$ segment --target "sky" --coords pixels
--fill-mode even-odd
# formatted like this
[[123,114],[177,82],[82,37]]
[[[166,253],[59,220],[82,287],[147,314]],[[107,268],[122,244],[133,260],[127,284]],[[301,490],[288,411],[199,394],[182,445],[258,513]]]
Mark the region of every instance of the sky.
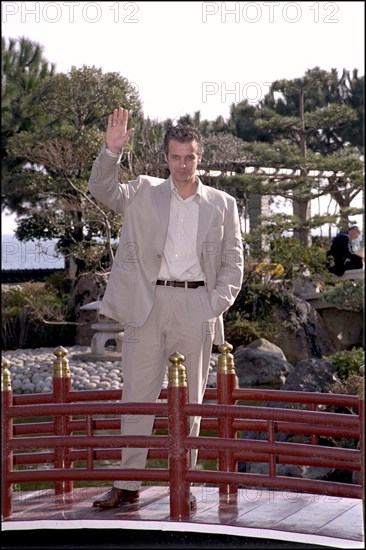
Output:
[[[319,67],[324,70],[337,69],[339,74],[345,69],[350,70],[357,69],[360,76],[364,74],[364,2],[1,2],[2,14],[2,36],[6,38],[26,37],[43,46],[43,57],[56,65],[56,72],[68,72],[72,67],[95,66],[105,72],[116,72],[127,79],[138,91],[145,117],[157,120],[177,119],[181,116],[201,111],[201,119],[215,120],[219,116],[229,118],[231,104],[246,100],[254,105],[266,94],[273,80],[301,78],[309,68]],[[11,218],[2,215],[3,232],[15,224]]]

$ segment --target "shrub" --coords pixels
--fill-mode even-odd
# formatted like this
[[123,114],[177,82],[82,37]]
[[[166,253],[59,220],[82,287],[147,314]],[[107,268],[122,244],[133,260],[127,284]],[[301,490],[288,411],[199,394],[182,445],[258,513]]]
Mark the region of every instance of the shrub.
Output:
[[327,361],[333,365],[339,377],[340,378],[345,381],[352,375],[360,375],[360,367],[364,365],[365,357],[365,353],[363,348],[357,348],[353,347],[352,350],[345,350],[337,352],[330,356],[324,356],[323,359]]
[[[294,296],[292,292],[279,287],[275,284],[270,282],[265,284],[254,281],[248,277],[243,284],[233,307],[224,315],[226,338],[235,349],[238,345],[247,345],[258,338],[264,338],[270,341],[275,341],[280,334],[290,329],[297,331],[302,326],[307,329],[307,321],[299,304],[299,300]],[[277,307],[284,309],[286,313],[286,320],[280,321],[277,317],[274,321],[274,313]]]
[[1,329],[2,349],[32,348],[43,347],[54,347],[60,345],[71,345],[74,340],[74,327],[67,324],[66,320],[68,315],[68,295],[58,293],[45,283],[28,282],[20,285],[2,287],[2,310]]
[[363,311],[364,305],[364,280],[346,280],[337,282],[334,286],[327,286],[321,294],[321,299],[328,303],[332,304],[336,307],[352,311]]

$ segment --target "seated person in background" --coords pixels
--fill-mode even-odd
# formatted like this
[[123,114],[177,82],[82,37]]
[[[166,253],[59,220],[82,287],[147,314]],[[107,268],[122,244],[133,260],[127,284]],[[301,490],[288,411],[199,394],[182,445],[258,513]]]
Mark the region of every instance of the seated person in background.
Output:
[[353,225],[345,232],[341,232],[336,235],[332,241],[331,247],[326,254],[326,263],[328,270],[338,276],[342,276],[346,270],[363,269],[364,265],[362,257],[354,253],[352,245],[352,241],[360,237],[361,231],[357,225]]

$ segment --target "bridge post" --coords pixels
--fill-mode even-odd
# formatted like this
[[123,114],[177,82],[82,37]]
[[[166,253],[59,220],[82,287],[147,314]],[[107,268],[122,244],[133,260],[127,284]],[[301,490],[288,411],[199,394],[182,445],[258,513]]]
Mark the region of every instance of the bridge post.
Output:
[[[217,388],[218,405],[232,405],[236,403],[232,396],[233,391],[236,387],[236,375],[233,355],[231,353],[233,346],[226,342],[218,347],[221,354],[218,359]],[[234,460],[232,451],[219,451],[219,471],[230,472],[237,472],[237,462]],[[223,417],[219,415],[218,419],[219,433],[220,437],[233,439],[237,437],[236,431],[233,427],[233,418]],[[238,490],[237,485],[231,484],[219,484],[219,495],[237,494]]]
[[11,383],[10,364],[7,359],[2,358],[1,375],[1,435],[2,442],[1,447],[1,514],[4,519],[12,515],[12,484],[8,482],[8,475],[13,469],[13,452],[9,448],[9,443],[13,437],[13,419],[8,414],[8,409],[12,406],[13,396]]
[[[68,399],[68,394],[71,389],[71,375],[69,367],[69,362],[66,357],[68,350],[60,346],[53,352],[56,357],[53,366],[54,370],[53,377],[53,403],[67,403]],[[69,468],[71,464],[70,453],[70,449],[64,448],[56,448],[54,451],[54,460],[55,468]],[[65,436],[69,434],[69,427],[70,416],[54,416],[54,432],[56,436]],[[55,495],[61,495],[72,492],[73,488],[73,481],[55,481]]]
[[360,432],[360,439],[359,439],[361,455],[361,478],[360,482],[363,488],[363,515],[365,518],[365,456],[365,452],[364,439],[365,435],[364,403],[364,389],[364,380],[365,370],[364,365],[360,367],[360,373],[361,381],[360,379],[359,398],[359,410]]
[[189,420],[184,412],[184,407],[188,401],[188,390],[186,374],[186,370],[183,364],[186,358],[177,351],[168,358],[172,364],[168,370],[168,389],[167,393],[168,409],[168,418],[169,448],[168,452],[170,483],[170,518],[176,520],[190,519],[189,484],[185,479],[189,464],[189,453],[186,447],[186,439],[189,433]]

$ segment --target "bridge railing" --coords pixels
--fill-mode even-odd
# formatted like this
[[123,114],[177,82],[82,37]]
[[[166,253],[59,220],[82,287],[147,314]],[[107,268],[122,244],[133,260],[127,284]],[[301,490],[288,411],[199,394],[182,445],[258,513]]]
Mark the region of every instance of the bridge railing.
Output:
[[[170,357],[168,388],[162,390],[158,403],[120,403],[122,390],[73,391],[66,349],[61,347],[55,350],[53,392],[48,394],[13,395],[9,361],[2,360],[2,505],[4,518],[12,516],[12,492],[14,484],[29,482],[53,482],[56,494],[72,493],[74,481],[134,480],[163,482],[170,485],[170,519],[190,518],[189,487],[191,483],[210,484],[217,487],[221,496],[236,496],[239,487],[256,487],[306,492],[342,497],[363,498],[364,468],[364,404],[363,389],[358,396],[349,395],[238,388],[231,344],[224,344],[219,348],[221,353],[218,360],[217,389],[207,388],[203,404],[188,403],[188,390],[183,356],[177,352]],[[359,472],[360,483],[343,483],[277,475],[277,466],[283,464],[324,467]],[[148,458],[168,459],[167,467],[122,470],[118,467],[111,467],[110,461],[119,460],[124,447],[150,448]],[[149,436],[118,436],[121,415],[146,414],[155,415],[154,429],[163,433]],[[216,461],[216,470],[192,470],[189,463],[189,449],[198,449],[198,458]],[[238,472],[239,461],[266,463],[269,469],[267,474]],[[319,445],[319,437],[345,438],[353,443],[345,448]],[[202,417],[200,437],[189,437],[189,416]],[[275,439],[280,432],[302,436],[302,443],[282,442]],[[242,432],[261,432],[267,435],[266,440],[237,437]],[[329,407],[348,407],[353,414],[326,412]],[[252,401],[264,402],[265,406],[241,405]],[[209,430],[216,435],[201,435]],[[109,461],[104,468],[99,461]]]

